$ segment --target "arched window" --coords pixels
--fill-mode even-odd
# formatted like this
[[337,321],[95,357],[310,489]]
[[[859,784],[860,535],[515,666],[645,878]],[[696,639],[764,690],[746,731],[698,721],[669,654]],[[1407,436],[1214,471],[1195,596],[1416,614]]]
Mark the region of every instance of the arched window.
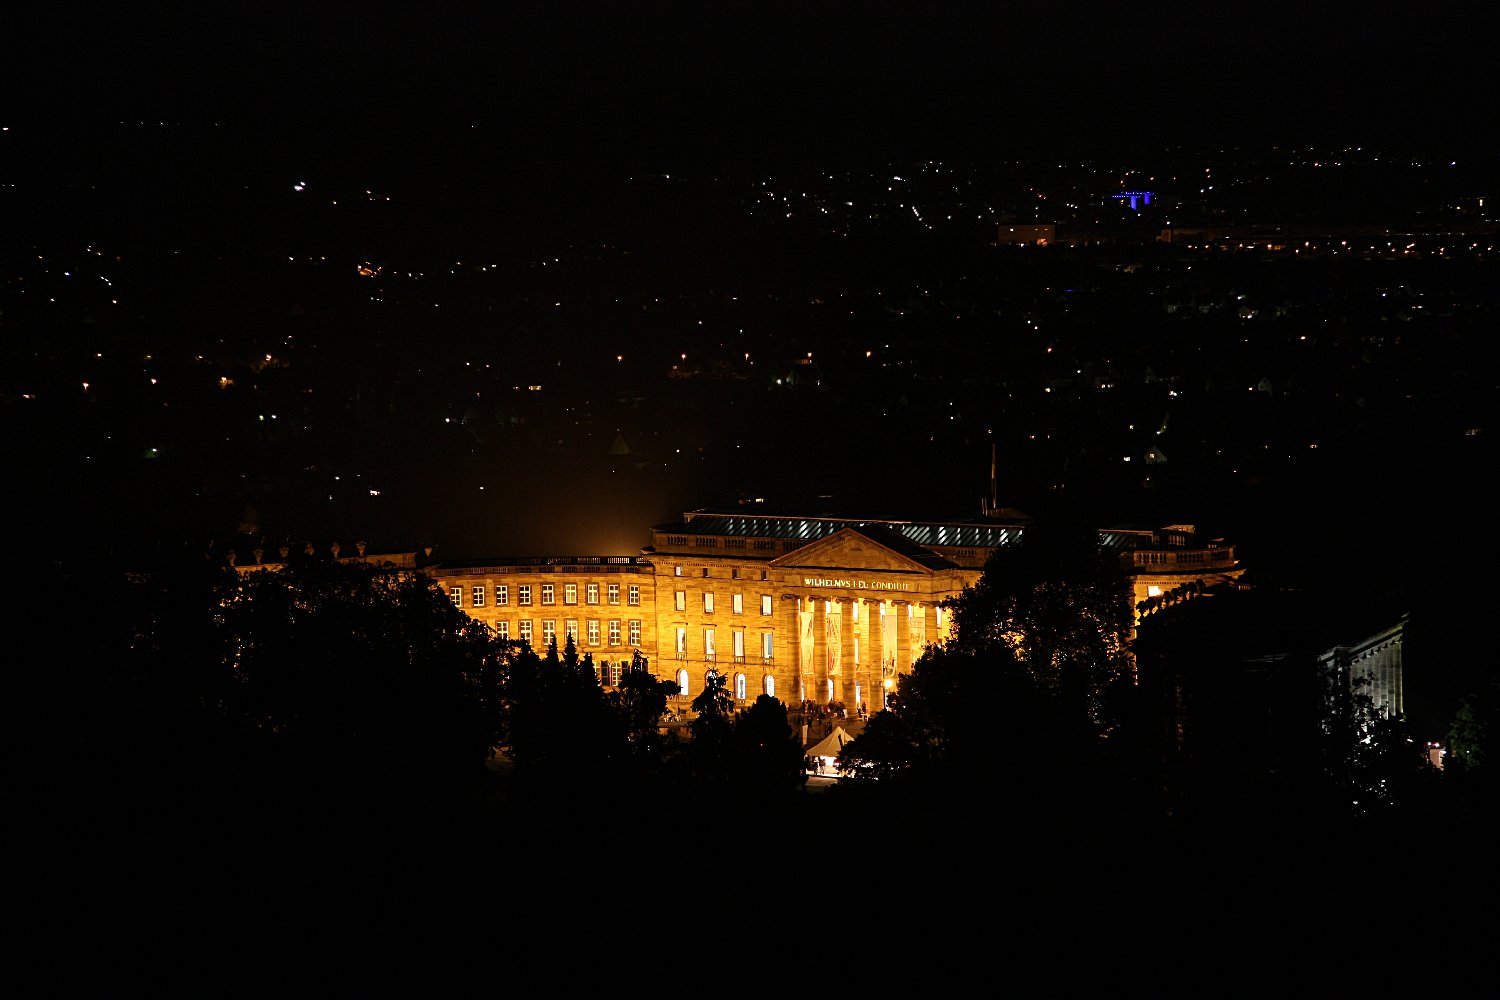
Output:
[[736,699],[743,702],[747,696],[747,691],[746,676],[742,673],[736,673],[734,679],[734,694]]
[[769,696],[775,697],[775,679],[773,675],[767,673],[763,680],[764,693]]
[[679,694],[685,696],[689,694],[688,681],[688,671],[685,669],[679,669],[676,676],[676,680],[680,690]]

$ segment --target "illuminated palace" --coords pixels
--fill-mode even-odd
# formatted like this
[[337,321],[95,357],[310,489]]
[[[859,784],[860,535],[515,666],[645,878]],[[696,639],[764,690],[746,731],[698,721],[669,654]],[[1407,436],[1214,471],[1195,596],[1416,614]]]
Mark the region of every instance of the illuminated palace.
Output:
[[[969,519],[933,521],[860,520],[721,511],[690,511],[678,522],[652,528],[652,542],[639,556],[538,558],[434,563],[423,568],[466,613],[493,626],[502,637],[527,641],[540,651],[555,640],[560,650],[571,635],[580,654],[591,654],[606,684],[614,684],[636,650],[647,658],[652,673],[679,683],[679,710],[701,692],[708,675],[729,676],[732,693],[741,704],[766,693],[786,702],[842,702],[851,714],[861,702],[874,712],[927,645],[946,639],[952,622],[942,603],[978,581],[989,554],[1020,539],[1030,519],[1006,508]],[[1101,529],[1101,544],[1116,551],[1132,582],[1136,608],[1242,575],[1232,546],[1219,539],[1200,539],[1192,525]]]

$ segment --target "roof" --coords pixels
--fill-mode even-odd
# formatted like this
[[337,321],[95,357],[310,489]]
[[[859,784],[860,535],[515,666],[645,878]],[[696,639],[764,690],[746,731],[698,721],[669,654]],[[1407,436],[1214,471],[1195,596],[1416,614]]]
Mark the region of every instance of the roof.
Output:
[[958,519],[945,521],[905,521],[875,518],[827,517],[731,513],[715,511],[699,511],[686,513],[681,522],[655,526],[654,531],[709,536],[736,536],[814,541],[847,528],[877,528],[899,536],[916,545],[927,548],[944,547],[996,548],[1012,544],[1018,540],[1027,520]]

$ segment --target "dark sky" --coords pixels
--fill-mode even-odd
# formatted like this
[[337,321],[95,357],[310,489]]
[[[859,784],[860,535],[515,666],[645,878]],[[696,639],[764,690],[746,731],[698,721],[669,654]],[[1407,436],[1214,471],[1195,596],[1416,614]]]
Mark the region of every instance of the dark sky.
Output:
[[738,2],[470,3],[75,5],[34,15],[7,31],[12,117],[254,118],[281,127],[308,127],[329,138],[463,121],[496,128],[534,155],[733,159],[798,151],[820,154],[865,148],[959,153],[1163,142],[1347,142],[1484,140],[1494,130],[1472,116],[1494,94],[1487,51],[1500,26],[1493,4],[1149,3]]

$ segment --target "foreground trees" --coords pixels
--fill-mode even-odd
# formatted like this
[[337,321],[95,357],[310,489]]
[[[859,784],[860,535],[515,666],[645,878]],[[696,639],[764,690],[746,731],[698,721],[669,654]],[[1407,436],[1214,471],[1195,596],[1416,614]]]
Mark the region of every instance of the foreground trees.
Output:
[[1131,621],[1126,580],[1116,561],[1100,548],[1097,530],[1080,522],[1054,521],[1031,528],[1016,547],[996,551],[978,584],[952,602],[956,634],[944,647],[930,647],[901,679],[888,704],[840,754],[841,766],[877,780],[863,794],[886,789],[936,791],[947,798],[959,790],[972,799],[1025,811],[1033,820],[1049,817],[1061,822],[1087,817],[1114,817],[1150,798],[1136,738],[1135,704],[1127,642]]

